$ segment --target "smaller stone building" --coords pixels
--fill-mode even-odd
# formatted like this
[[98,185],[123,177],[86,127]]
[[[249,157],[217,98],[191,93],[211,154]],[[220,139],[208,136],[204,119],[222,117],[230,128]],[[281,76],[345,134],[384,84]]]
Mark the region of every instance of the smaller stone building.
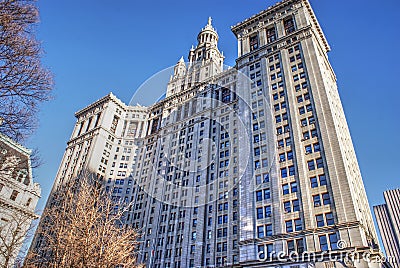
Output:
[[31,151],[0,133],[0,267],[12,267],[23,244],[32,221],[38,217],[35,213],[35,209],[41,193],[40,185],[33,182],[31,166]]

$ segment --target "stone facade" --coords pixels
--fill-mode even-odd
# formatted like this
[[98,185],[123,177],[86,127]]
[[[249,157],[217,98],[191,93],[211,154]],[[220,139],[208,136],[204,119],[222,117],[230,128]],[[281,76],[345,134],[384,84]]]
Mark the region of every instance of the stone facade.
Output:
[[[12,266],[22,246],[23,241],[30,226],[32,221],[38,217],[35,213],[36,205],[40,197],[41,191],[39,184],[33,182],[30,157],[31,151],[0,133],[0,233],[0,248],[2,252],[0,256],[0,265],[4,265],[7,257],[11,257],[7,261],[8,265]],[[3,253],[7,246],[13,251],[9,254]]]
[[[306,267],[315,261],[316,267],[347,267],[351,261],[335,261],[327,255],[328,250],[334,256],[355,251],[371,253],[372,261],[357,259],[351,265],[358,267],[380,267],[373,259],[379,255],[376,234],[353,146],[336,85],[336,78],[328,59],[329,46],[308,1],[304,0],[285,0],[231,28],[238,40],[238,57],[234,68],[223,68],[224,55],[218,50],[218,36],[210,19],[197,38],[198,44],[189,51],[187,64],[182,58],[176,65],[164,99],[147,108],[124,105],[111,94],[76,113],[77,122],[56,178],[55,187],[85,168],[98,172],[115,201],[124,202],[130,206],[124,224],[135,226],[143,232],[139,261],[150,267],[220,267],[224,266],[247,267]],[[303,252],[309,252],[318,257],[305,260],[300,257]]]

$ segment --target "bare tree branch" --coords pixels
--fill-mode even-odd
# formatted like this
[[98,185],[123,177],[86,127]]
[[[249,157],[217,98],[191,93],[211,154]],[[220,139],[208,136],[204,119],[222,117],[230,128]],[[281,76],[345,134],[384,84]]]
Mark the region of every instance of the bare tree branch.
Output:
[[141,267],[136,264],[138,241],[138,232],[129,225],[122,229],[120,225],[126,207],[115,204],[104,190],[103,186],[93,174],[85,173],[78,178],[62,186],[51,198],[51,206],[43,213],[42,220],[43,224],[39,225],[37,244],[35,252],[31,252],[26,262],[27,267],[96,267],[103,268],[126,267]]
[[[2,260],[1,264],[0,264],[2,268],[8,268],[15,267],[21,260],[17,258],[19,253],[24,244],[24,240],[32,238],[35,228],[35,224],[30,224],[32,223],[32,219],[36,218],[36,215],[27,213],[26,214],[11,210],[2,210],[2,221],[0,225],[0,259]],[[26,252],[26,248],[22,250]]]
[[0,131],[13,139],[17,141],[21,141],[31,134],[36,127],[37,123],[36,115],[38,110],[39,103],[50,99],[50,92],[53,87],[53,81],[51,72],[42,66],[41,61],[42,51],[39,43],[35,38],[34,31],[34,27],[38,21],[38,10],[34,4],[35,0],[0,0],[0,118],[4,121],[0,126]]

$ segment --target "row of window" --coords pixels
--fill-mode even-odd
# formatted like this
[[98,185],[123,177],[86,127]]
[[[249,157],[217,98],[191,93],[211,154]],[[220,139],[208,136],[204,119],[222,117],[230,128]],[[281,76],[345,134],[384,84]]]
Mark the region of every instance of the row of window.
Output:
[[[289,17],[284,19],[283,21],[284,31],[286,35],[290,34],[296,30],[295,26],[294,17],[290,16]],[[275,26],[274,26],[267,28],[265,31],[267,44],[271,43],[277,40],[278,36],[277,37],[277,32]],[[250,51],[253,51],[259,48],[259,38],[258,34],[254,34],[249,37],[248,42],[249,40]]]
[[[322,251],[335,250],[339,249],[338,244],[339,239],[337,233],[328,233],[330,234],[319,235],[318,237],[320,250]],[[269,244],[257,245],[258,259],[271,260],[275,258],[277,253],[274,251],[273,244]],[[294,252],[301,254],[305,251],[304,239],[300,238],[301,239],[289,240],[287,242],[287,250],[288,255]]]
[[303,230],[303,227],[301,219],[295,219],[293,220],[289,220],[285,221],[285,228],[287,233],[290,233],[295,231],[299,231]]

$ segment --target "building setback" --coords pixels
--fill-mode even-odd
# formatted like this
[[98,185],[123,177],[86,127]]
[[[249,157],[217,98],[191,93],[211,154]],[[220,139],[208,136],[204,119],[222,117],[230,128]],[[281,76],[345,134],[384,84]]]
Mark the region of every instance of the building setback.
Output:
[[384,194],[385,204],[374,206],[375,217],[376,217],[378,226],[382,239],[383,244],[386,252],[387,260],[392,266],[394,268],[400,267],[400,189],[385,191]]
[[[166,97],[149,107],[127,106],[111,94],[76,113],[77,121],[56,177],[54,189],[84,169],[90,169],[103,179],[114,200],[130,205],[124,224],[135,226],[143,232],[139,260],[149,267],[270,267],[278,265],[285,267],[305,267],[316,261],[316,267],[347,267],[348,263],[331,260],[325,252],[329,251],[336,256],[344,252],[371,252],[371,260],[356,259],[355,267],[380,267],[373,257],[379,255],[377,239],[367,198],[336,84],[336,77],[327,58],[330,47],[307,0],[284,0],[231,28],[238,40],[238,57],[233,68],[223,68],[224,57],[218,48],[218,35],[210,20],[197,36],[198,45],[189,51],[187,63],[182,59],[177,63],[167,87]],[[292,257],[305,252],[315,253],[320,261],[296,259]],[[40,236],[34,240],[33,248],[40,249]]]

